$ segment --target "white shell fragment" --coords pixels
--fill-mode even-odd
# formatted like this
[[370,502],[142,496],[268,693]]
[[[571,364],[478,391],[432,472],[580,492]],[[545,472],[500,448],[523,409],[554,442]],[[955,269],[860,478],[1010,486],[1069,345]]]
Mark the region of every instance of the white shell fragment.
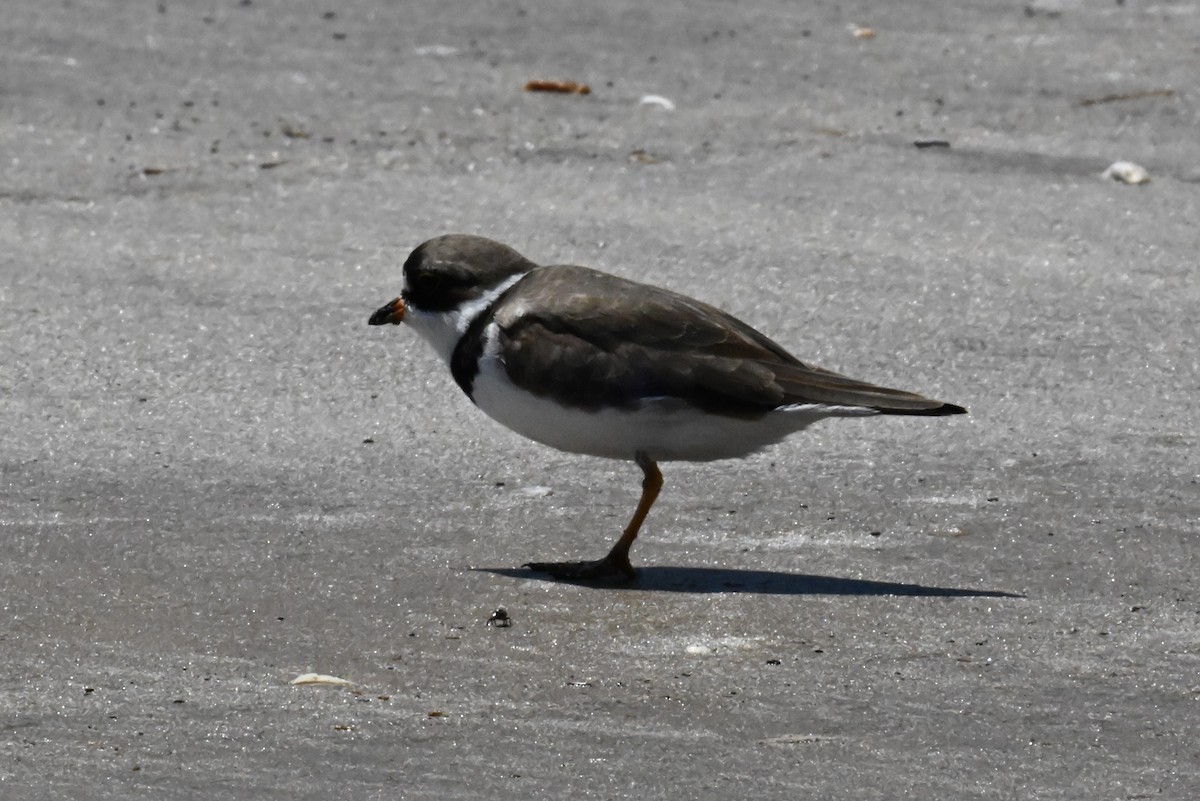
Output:
[[458,52],[458,48],[452,46],[441,44],[433,44],[424,46],[417,47],[414,52],[418,55],[422,56],[445,57],[456,55]]
[[1149,183],[1151,179],[1147,170],[1138,164],[1126,161],[1117,161],[1111,165],[1102,173],[1102,177],[1133,185]]
[[660,107],[668,111],[673,111],[676,107],[673,101],[663,96],[659,95],[649,94],[642,97],[640,101],[641,105],[651,105]]
[[329,675],[314,673],[305,673],[294,678],[290,683],[292,685],[314,685],[337,686],[347,686],[353,683],[345,679]]

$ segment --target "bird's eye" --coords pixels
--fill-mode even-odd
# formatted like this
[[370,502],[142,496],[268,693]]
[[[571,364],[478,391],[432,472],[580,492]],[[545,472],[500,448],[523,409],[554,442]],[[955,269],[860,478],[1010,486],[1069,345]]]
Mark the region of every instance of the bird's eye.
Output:
[[416,275],[414,280],[415,288],[422,292],[427,293],[435,292],[440,286],[442,282],[441,276],[435,273],[427,272],[421,272]]

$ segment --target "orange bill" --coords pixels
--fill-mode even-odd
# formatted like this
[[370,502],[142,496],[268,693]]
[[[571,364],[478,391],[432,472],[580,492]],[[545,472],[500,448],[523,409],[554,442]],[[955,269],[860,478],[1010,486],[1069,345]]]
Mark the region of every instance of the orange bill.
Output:
[[392,301],[380,308],[372,314],[369,320],[369,325],[378,325],[389,324],[399,325],[403,320],[405,312],[405,307],[402,299],[398,297]]

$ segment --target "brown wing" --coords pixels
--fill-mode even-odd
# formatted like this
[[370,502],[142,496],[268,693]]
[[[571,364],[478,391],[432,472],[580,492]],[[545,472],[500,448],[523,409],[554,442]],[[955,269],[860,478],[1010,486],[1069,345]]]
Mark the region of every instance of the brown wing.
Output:
[[520,300],[497,312],[502,357],[511,380],[530,391],[580,408],[629,407],[649,397],[677,398],[712,412],[735,415],[760,415],[783,405],[813,403],[871,408],[885,413],[944,414],[946,405],[911,393],[874,386],[801,362],[763,334],[719,309],[679,294],[585,268],[556,266],[534,270],[521,282]]

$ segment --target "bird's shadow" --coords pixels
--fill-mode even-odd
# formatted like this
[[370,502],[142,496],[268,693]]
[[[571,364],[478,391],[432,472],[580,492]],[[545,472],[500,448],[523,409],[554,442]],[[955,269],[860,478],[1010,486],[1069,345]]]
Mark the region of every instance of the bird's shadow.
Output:
[[624,581],[592,581],[561,579],[527,568],[471,568],[478,572],[486,572],[509,577],[537,580],[601,589],[703,594],[710,593],[737,593],[798,596],[811,595],[1024,598],[1021,594],[995,590],[938,587],[913,584],[758,570],[744,570],[719,568],[662,566],[639,568],[635,579]]

